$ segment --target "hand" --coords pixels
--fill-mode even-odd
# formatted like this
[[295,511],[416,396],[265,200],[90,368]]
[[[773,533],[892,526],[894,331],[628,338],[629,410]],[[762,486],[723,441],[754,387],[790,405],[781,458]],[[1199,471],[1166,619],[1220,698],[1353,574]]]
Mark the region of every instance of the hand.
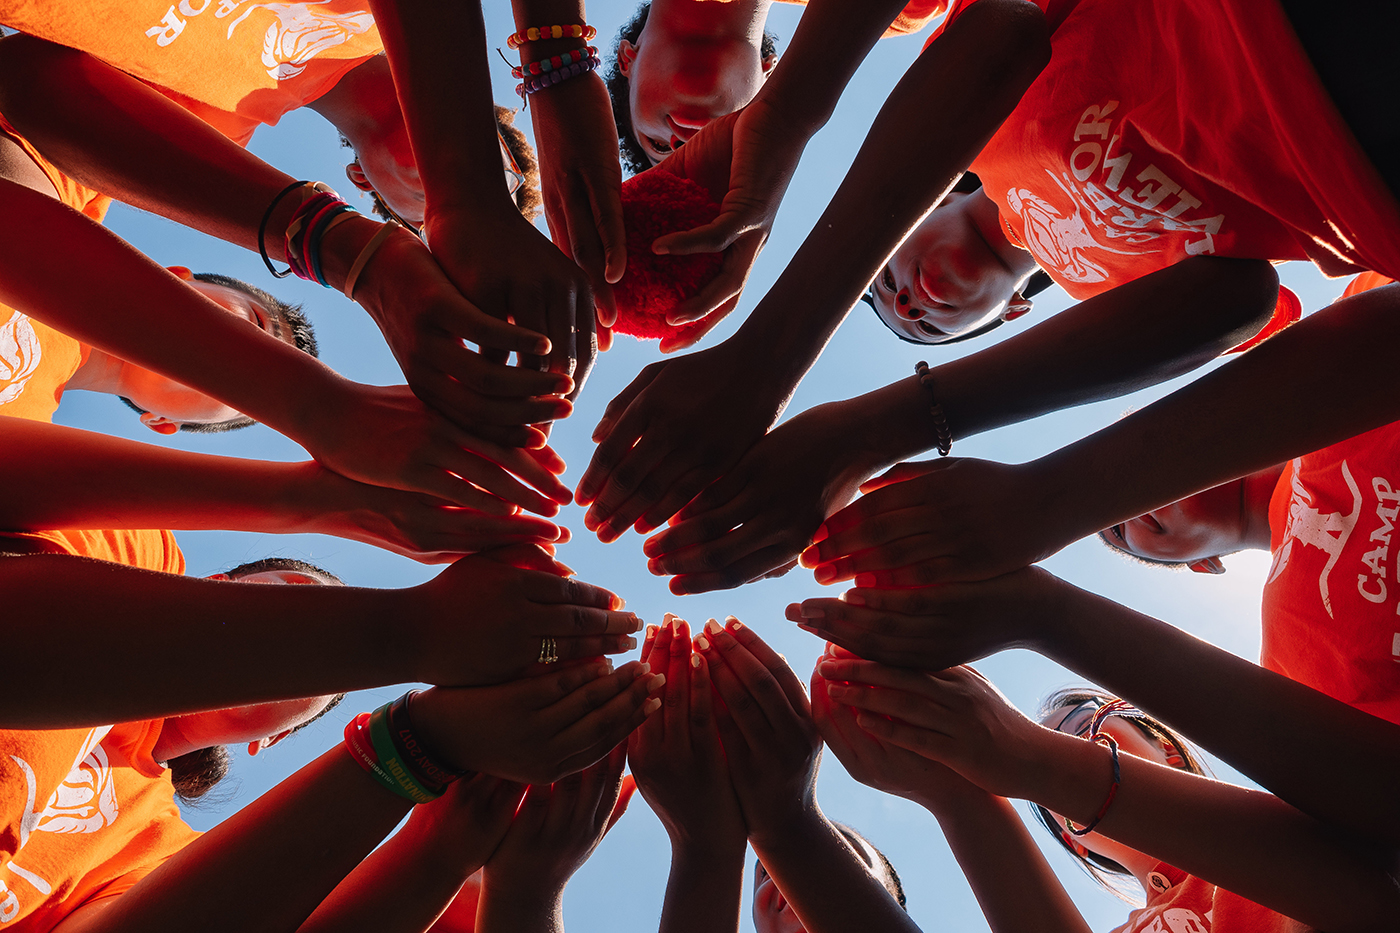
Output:
[[617,539],[633,524],[643,533],[661,525],[713,481],[733,467],[781,413],[787,397],[769,398],[755,391],[754,380],[762,365],[726,343],[679,358],[650,364],[610,403],[592,436],[599,445],[577,489],[578,503],[590,506],[584,524],[605,543]]
[[567,416],[572,407],[560,397],[573,391],[573,380],[558,373],[544,373],[503,364],[465,347],[463,340],[496,350],[538,356],[548,353],[548,338],[487,314],[463,296],[417,237],[404,230],[392,234],[372,257],[355,288],[355,297],[379,326],[416,396],[468,433],[509,446],[535,447],[544,442],[543,434],[527,426]]
[[646,664],[631,661],[614,672],[608,662],[588,662],[569,665],[534,676],[491,687],[433,688],[414,699],[412,709],[414,725],[425,745],[459,770],[476,770],[523,783],[548,785],[603,758],[660,706],[661,700],[652,696],[664,683],[664,675],[652,674]]
[[1044,739],[1053,732],[1026,718],[982,675],[966,665],[935,673],[908,671],[854,658],[823,658],[816,669],[827,682],[830,701],[856,708],[855,724],[876,739],[950,767],[968,781],[990,793],[1004,797],[1024,797],[1045,768]]
[[[358,482],[436,496],[453,504],[494,514],[511,514],[517,506],[545,515],[557,514],[558,504],[570,501],[570,494],[548,467],[563,465],[556,455],[536,456],[522,449],[505,447],[471,436],[430,409],[405,386],[386,387],[362,385],[338,379],[338,387],[344,391],[343,404],[315,412],[308,436],[296,437],[319,462],[338,473]],[[521,484],[512,472],[542,491],[544,495]]]
[[493,894],[541,900],[551,892],[561,893],[572,875],[585,863],[606,833],[624,813],[637,786],[621,775],[627,758],[625,744],[619,744],[603,759],[550,785],[532,785],[498,849],[486,864],[484,885]]
[[453,783],[440,798],[412,809],[407,830],[415,834],[416,848],[431,847],[439,860],[455,865],[461,877],[471,875],[487,862],[505,837],[526,789],[524,785],[485,774],[471,774]]
[[397,637],[413,639],[414,674],[422,681],[444,685],[492,684],[520,675],[538,661],[544,637],[555,638],[560,660],[588,659],[633,649],[637,641],[630,635],[642,626],[636,615],[619,611],[623,601],[607,590],[567,578],[570,572],[536,547],[518,546],[461,559],[428,582],[404,592],[409,600],[389,623],[398,624]]
[[855,578],[860,587],[906,587],[985,579],[1015,570],[1043,559],[1070,542],[1055,539],[1055,521],[1045,514],[1045,494],[1038,487],[1034,464],[1010,465],[973,459],[949,458],[934,461],[901,464],[860,487],[865,496],[831,517],[816,534],[816,542],[801,555],[803,565],[814,569],[817,582],[824,584]]
[[[595,355],[595,315],[593,295],[585,273],[517,212],[510,201],[502,211],[430,212],[424,228],[434,256],[453,283],[478,308],[499,319],[547,336],[551,345],[547,358],[526,355],[520,358],[523,366],[573,376],[575,394]],[[513,348],[498,345],[490,349],[503,352]]]
[[[831,684],[815,669],[811,681],[811,698],[814,720],[825,743],[843,764],[853,779],[882,792],[906,798],[936,812],[966,798],[968,794],[986,793],[946,766],[909,750],[882,740],[860,728],[855,708],[832,700],[830,692]],[[853,655],[829,645],[818,665],[829,659],[855,659]]]
[[723,628],[712,621],[695,641],[710,669],[711,678],[725,705],[717,720],[731,778],[752,841],[780,833],[795,820],[801,820],[815,809],[815,783],[822,745],[803,686],[786,662],[753,632],[732,616]]
[[607,88],[598,74],[584,74],[531,97],[531,109],[546,217],[553,242],[585,271],[592,286],[600,324],[610,327],[617,318],[610,285],[620,280],[626,267],[626,247],[620,193],[622,179],[614,121]]
[[[671,316],[673,322],[694,321],[718,311],[717,319],[732,310],[757,256],[771,232],[776,214],[808,139],[809,131],[794,124],[778,109],[757,98],[740,111],[710,122],[662,164],[669,171],[694,180],[716,192],[716,176],[727,178],[719,216],[706,226],[657,238],[655,252],[678,254],[728,252],[720,275],[703,293],[677,307]],[[663,352],[685,345],[677,341],[669,347],[663,342]]]
[[991,580],[905,589],[852,588],[840,598],[810,599],[787,607],[786,617],[808,631],[864,658],[895,666],[936,671],[977,660],[1010,647],[1035,647],[1068,613],[1063,606],[1076,590],[1039,567],[1029,567]]
[[629,738],[628,755],[640,792],[667,829],[674,845],[707,843],[706,852],[723,848],[727,842],[742,850],[748,831],[730,778],[713,713],[707,661],[698,653],[692,653],[689,625],[667,613],[666,622],[643,646],[643,659],[666,674],[662,713],[651,717]]
[[459,507],[435,497],[353,482],[313,462],[306,463],[307,482],[296,485],[288,496],[288,510],[303,515],[304,530],[360,541],[426,563],[449,563],[469,553],[520,543],[562,543],[570,539],[568,530],[543,519],[525,515],[497,515]]
[[674,574],[669,588],[678,595],[737,587],[789,566],[810,542],[818,526],[855,495],[858,486],[874,470],[865,466],[863,445],[849,442],[853,433],[846,427],[855,408],[848,402],[825,404],[793,417],[766,434],[736,465],[677,514],[672,527],[648,540],[644,548],[652,574]]

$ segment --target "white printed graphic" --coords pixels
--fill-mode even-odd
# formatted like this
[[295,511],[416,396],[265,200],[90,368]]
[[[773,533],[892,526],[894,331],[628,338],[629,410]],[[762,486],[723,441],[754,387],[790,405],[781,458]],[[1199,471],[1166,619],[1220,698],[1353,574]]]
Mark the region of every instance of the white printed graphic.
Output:
[[41,362],[42,350],[38,338],[28,317],[15,310],[7,322],[0,326],[0,406],[18,398]]
[[262,61],[270,77],[279,81],[294,77],[304,71],[307,62],[324,52],[372,29],[375,24],[371,13],[364,11],[340,14],[317,10],[315,3],[264,3],[251,5],[229,24],[228,35],[230,39],[237,27],[256,9],[264,9],[274,14],[278,20],[268,26],[264,39]]
[[27,802],[20,829],[20,844],[21,850],[33,832],[70,833],[93,833],[114,822],[119,814],[111,766],[106,752],[99,743],[106,735],[110,728],[90,730],[69,772],[48,799],[42,810],[35,810],[37,785],[34,773],[29,764],[17,756],[10,756],[25,774],[28,792]]
[[1341,463],[1341,473],[1354,498],[1350,514],[1324,513],[1312,507],[1313,495],[1298,478],[1299,460],[1294,460],[1291,486],[1292,494],[1281,546],[1276,554],[1266,585],[1277,579],[1286,567],[1295,543],[1318,548],[1327,553],[1328,559],[1319,577],[1319,590],[1323,606],[1330,617],[1334,618],[1329,591],[1329,577],[1354,529],[1360,514],[1362,495],[1346,461]]
[[1043,266],[1055,269],[1059,278],[1078,283],[1096,283],[1107,279],[1106,271],[1087,257],[1086,252],[1102,248],[1089,231],[1081,213],[1077,209],[1072,217],[1064,217],[1050,204],[1028,190],[1019,188],[1007,191],[1007,203],[1022,220],[1025,245]]

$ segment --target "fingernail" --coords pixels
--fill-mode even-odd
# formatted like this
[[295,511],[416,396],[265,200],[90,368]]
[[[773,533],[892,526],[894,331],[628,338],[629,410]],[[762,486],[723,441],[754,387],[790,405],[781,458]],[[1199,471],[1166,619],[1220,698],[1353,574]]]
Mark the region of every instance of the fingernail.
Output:
[[702,651],[706,651],[710,650],[710,641],[703,635],[701,635],[696,638],[695,645]]
[[659,631],[659,626],[648,624],[646,631],[646,636],[647,640],[653,640]]
[[611,673],[613,669],[611,664],[601,663],[594,667],[593,672],[596,677],[601,677]]
[[639,662],[637,670],[637,676],[643,676],[647,674],[651,671],[651,666],[649,662]]
[[658,698],[649,698],[643,705],[642,707],[644,714],[648,716],[655,712],[661,705],[661,700]]
[[814,569],[814,579],[820,584],[826,584],[832,581],[836,578],[837,574],[833,566],[829,564],[823,564]]
[[658,673],[649,678],[646,685],[648,693],[652,693],[664,686],[666,682],[666,675]]
[[867,601],[863,595],[853,592],[848,592],[843,595],[843,599],[850,605],[861,606],[867,605]]
[[741,631],[744,627],[742,623],[735,616],[729,615],[726,620],[727,625],[734,631]]
[[723,629],[713,617],[706,622],[705,631],[712,635],[718,635]]
[[638,645],[637,639],[629,636],[625,642],[625,646],[623,650],[628,651],[636,649]]
[[804,605],[801,609],[802,618],[813,619],[821,619],[825,618],[825,614],[824,610],[818,607],[809,607]]
[[666,612],[663,616],[663,623],[668,624],[675,618],[674,614],[670,612]]
[[692,654],[690,660],[691,666],[698,669],[702,663],[701,656],[697,654]]
[[877,579],[875,574],[871,573],[865,573],[856,575],[854,582],[857,587],[870,588],[874,588],[877,584]]
[[647,568],[650,573],[657,576],[665,575],[660,565],[660,561],[656,559],[652,559],[647,562]]

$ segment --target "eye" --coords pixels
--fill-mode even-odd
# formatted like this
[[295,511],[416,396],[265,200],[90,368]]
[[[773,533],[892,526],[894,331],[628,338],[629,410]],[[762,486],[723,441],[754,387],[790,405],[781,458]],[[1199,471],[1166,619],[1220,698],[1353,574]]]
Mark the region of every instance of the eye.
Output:
[[916,322],[920,332],[926,336],[940,338],[948,336],[946,332],[930,324],[925,319],[920,319]]
[[890,292],[897,292],[896,284],[888,263],[882,271],[880,276],[880,280],[883,286]]

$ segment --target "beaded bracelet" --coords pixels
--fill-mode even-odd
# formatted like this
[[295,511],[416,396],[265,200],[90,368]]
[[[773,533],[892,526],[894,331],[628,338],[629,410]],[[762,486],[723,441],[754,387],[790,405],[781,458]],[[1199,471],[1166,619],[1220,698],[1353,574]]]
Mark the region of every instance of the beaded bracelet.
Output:
[[947,457],[951,451],[952,435],[946,414],[936,395],[933,378],[926,361],[920,361],[915,368],[921,384],[928,392],[932,404],[930,411],[932,417],[937,449],[941,457]]
[[556,70],[574,63],[581,62],[584,58],[597,55],[597,47],[589,46],[565,53],[525,64],[511,69],[512,76],[516,78],[523,78],[529,75],[536,75]]
[[598,68],[601,63],[598,55],[594,54],[585,59],[562,68],[538,75],[532,75],[516,87],[516,92],[524,99],[529,95]]
[[551,39],[572,38],[581,38],[587,41],[596,37],[596,29],[586,24],[571,24],[528,28],[509,36],[506,41],[509,48],[516,49],[525,43]]
[[1096,732],[1089,738],[1093,743],[1106,747],[1110,750],[1112,762],[1112,784],[1102,806],[1095,817],[1082,828],[1076,830],[1068,817],[1064,818],[1065,829],[1074,836],[1083,836],[1091,832],[1106,815],[1121,786],[1121,772],[1117,742],[1108,733]]

